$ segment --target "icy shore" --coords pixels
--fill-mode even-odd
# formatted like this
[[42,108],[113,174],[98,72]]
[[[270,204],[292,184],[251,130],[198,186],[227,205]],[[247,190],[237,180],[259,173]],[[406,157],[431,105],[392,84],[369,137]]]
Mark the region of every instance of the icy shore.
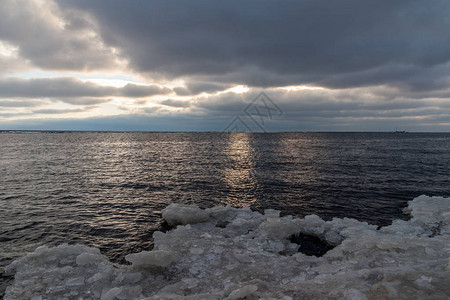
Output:
[[[14,283],[6,289],[5,299],[241,299],[446,299],[450,296],[450,198],[420,196],[409,203],[407,211],[413,217],[408,221],[395,220],[392,225],[377,230],[376,226],[348,218],[325,221],[314,215],[299,219],[280,217],[277,211],[267,209],[264,215],[244,208],[218,207],[203,210],[196,207],[173,204],[162,211],[163,218],[170,224],[179,226],[166,233],[158,232],[154,233],[155,246],[152,251],[130,254],[125,257],[132,265],[121,265],[110,262],[98,249],[80,245],[62,245],[53,248],[39,247],[32,253],[10,264],[5,270],[15,276]],[[333,248],[320,257],[306,255],[298,251],[299,246],[288,239],[299,233],[317,238]]]

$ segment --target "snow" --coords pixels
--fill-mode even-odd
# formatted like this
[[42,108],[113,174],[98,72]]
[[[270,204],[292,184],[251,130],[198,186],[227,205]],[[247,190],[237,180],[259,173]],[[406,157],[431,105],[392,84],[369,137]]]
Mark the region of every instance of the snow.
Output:
[[[43,246],[9,265],[6,270],[15,276],[14,283],[6,289],[5,299],[261,299],[448,299],[450,295],[450,198],[420,196],[409,203],[405,211],[413,217],[408,221],[397,220],[391,225],[377,230],[376,226],[348,218],[325,221],[314,214],[299,220],[291,217],[279,217],[278,211],[268,210],[263,215],[248,208],[216,207],[208,209],[201,209],[195,206],[172,204],[161,212],[168,223],[179,226],[165,233],[154,232],[154,250],[126,255],[131,265],[121,265],[110,262],[98,249],[81,245],[62,245],[51,248]],[[289,237],[299,233],[316,237],[334,247],[321,257],[308,256],[298,251],[299,245],[290,242]]]

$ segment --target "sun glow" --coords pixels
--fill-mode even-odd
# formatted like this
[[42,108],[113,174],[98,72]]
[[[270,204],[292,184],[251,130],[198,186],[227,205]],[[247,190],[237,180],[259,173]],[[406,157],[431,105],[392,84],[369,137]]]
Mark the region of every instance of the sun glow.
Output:
[[322,87],[312,86],[300,85],[298,86],[291,86],[281,87],[280,89],[289,91],[293,91],[310,90],[324,90],[324,88]]
[[232,92],[238,94],[245,93],[249,91],[249,88],[245,85],[237,85],[222,92]]

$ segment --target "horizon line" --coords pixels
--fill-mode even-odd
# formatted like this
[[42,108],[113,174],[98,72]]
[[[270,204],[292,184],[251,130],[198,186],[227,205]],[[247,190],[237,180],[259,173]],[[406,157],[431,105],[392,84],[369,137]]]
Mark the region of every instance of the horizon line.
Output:
[[54,133],[71,133],[69,132],[78,133],[256,133],[261,134],[268,133],[266,134],[281,133],[394,133],[398,134],[419,133],[450,133],[450,131],[384,131],[312,131],[308,130],[302,131],[239,131],[220,131],[210,130],[194,131],[196,130],[188,131],[176,131],[168,130],[170,131],[157,130],[153,131],[149,130],[76,130],[42,129],[0,129],[0,132],[31,132]]

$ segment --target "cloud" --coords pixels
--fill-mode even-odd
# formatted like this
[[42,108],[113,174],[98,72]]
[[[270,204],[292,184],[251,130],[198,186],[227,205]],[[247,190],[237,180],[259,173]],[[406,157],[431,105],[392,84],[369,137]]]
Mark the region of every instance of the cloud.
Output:
[[165,99],[167,100],[160,101],[159,103],[166,106],[181,108],[185,108],[190,106],[192,104],[188,101],[183,100]]
[[0,97],[13,97],[36,98],[88,97],[96,97],[107,96],[114,93],[115,88],[108,87],[104,87],[91,83],[87,83],[74,78],[48,78],[30,79],[8,78],[0,79]]
[[72,113],[85,112],[93,109],[97,107],[84,107],[86,108],[67,109],[44,109],[34,110],[33,113],[36,114],[59,114]]
[[18,55],[18,47],[15,46],[5,41],[0,39],[0,75],[9,74],[7,73],[20,71],[25,69],[30,66],[27,62]]
[[172,91],[170,88],[158,86],[159,85],[150,85],[148,86],[132,84],[127,84],[127,85],[120,89],[120,95],[125,97],[136,98],[143,97],[147,97],[155,95],[163,95],[171,93]]
[[[67,78],[61,77],[59,78],[44,78],[32,79],[6,78],[0,79],[0,98],[14,97],[31,98],[50,98],[67,99],[67,102],[72,103],[74,102],[73,98],[78,97],[109,97],[114,96],[135,98],[144,97],[148,97],[160,94],[166,94],[171,93],[171,89],[154,85],[142,85],[128,84],[121,88],[102,86],[94,83],[84,82],[75,78]],[[90,100],[82,100],[84,104],[88,102],[94,103],[98,103],[103,100],[88,99]]]
[[[53,120],[51,124],[43,119],[23,121],[30,126],[56,125],[95,129],[102,124],[108,128],[138,128],[138,120],[142,121],[141,128],[152,130],[220,130],[236,116],[245,117],[243,109],[263,89],[284,110],[283,118],[270,122],[272,130],[320,130],[391,129],[401,125],[416,128],[438,128],[436,124],[447,124],[450,111],[450,41],[448,37],[450,1],[438,0],[425,4],[419,0],[391,1],[347,0],[329,1],[321,0],[277,1],[273,0],[225,1],[194,0],[190,1],[50,0],[5,0],[0,2],[0,77],[0,107],[2,116],[32,118],[34,114],[51,114],[53,118],[71,113],[82,113],[97,105],[102,114],[125,114],[121,117],[87,118],[85,126],[78,121]],[[108,79],[126,82],[152,82],[146,85],[130,83],[121,87],[101,85],[101,81],[83,81],[76,78],[90,78],[89,74],[108,74],[115,71]],[[25,70],[56,74],[48,70],[57,70],[66,77],[22,79],[17,77]],[[289,90],[279,88],[300,85],[324,87],[319,90]],[[250,91],[237,94],[231,88],[238,85],[246,85]]]
[[44,69],[61,70],[80,70],[109,69],[123,65],[122,59],[115,49],[105,44],[99,34],[94,20],[89,15],[78,10],[70,9],[61,10],[52,0],[47,1],[27,0],[1,0],[0,5],[0,40],[4,40],[18,48],[18,55],[31,64]]
[[[183,114],[172,115],[168,114],[158,115],[156,110],[150,110],[146,113],[121,115],[117,116],[95,117],[76,119],[69,119],[61,118],[57,119],[37,118],[7,121],[0,123],[0,130],[16,129],[21,130],[29,129],[44,130],[100,130],[125,131],[223,131],[234,118],[212,116],[201,118],[194,118],[190,115]],[[378,131],[382,130],[393,131],[396,127],[413,131],[449,131],[450,125],[448,117],[440,116],[418,119],[413,116],[407,116],[400,119],[384,117],[359,118],[329,117],[325,114],[320,116],[314,115],[295,116],[291,118],[287,113],[284,119],[276,120],[266,123],[266,131]],[[249,118],[241,117],[252,128],[257,129]]]
[[17,100],[0,100],[0,107],[33,107],[42,105],[47,103],[47,102],[36,100],[20,100],[15,99]]
[[113,100],[109,98],[88,98],[90,97],[82,98],[84,97],[78,98],[65,97],[60,99],[65,103],[73,105],[93,105],[105,103],[110,102]]
[[191,80],[189,78],[185,78],[186,84],[185,82],[186,87],[180,86],[176,87],[172,89],[178,96],[191,96],[203,93],[215,93],[226,90],[232,87],[234,84],[226,83],[221,83],[210,81],[199,81],[195,79]]
[[430,85],[439,80],[444,75],[435,70],[450,61],[450,41],[445,33],[450,27],[449,13],[450,2],[442,0],[434,1],[424,6],[421,0],[391,1],[363,1],[359,0],[337,1],[289,1],[281,3],[277,1],[224,1],[220,2],[200,0],[186,1],[114,1],[60,0],[60,5],[85,11],[95,16],[104,41],[120,49],[126,55],[134,69],[156,76],[198,78],[222,83],[238,83],[265,87],[296,83],[309,83],[332,87],[348,87],[387,84],[391,83],[412,86],[416,79],[425,79],[420,75],[424,72],[431,74]]
[[232,86],[231,84],[226,84],[214,82],[207,82],[189,81],[187,84],[187,89],[193,94],[198,94],[203,92],[208,93],[214,93],[220,91],[226,90]]
[[[443,118],[450,122],[450,102],[437,98],[412,99],[405,97],[392,97],[391,93],[386,94],[384,87],[374,87],[370,88],[359,88],[335,90],[331,89],[290,91],[277,88],[264,90],[272,100],[283,112],[282,116],[270,119],[264,118],[269,123],[285,130],[290,127],[299,130],[320,130],[324,128],[338,128],[337,125],[343,122],[347,124],[346,128],[338,127],[344,130],[356,130],[362,126],[364,120],[379,120],[368,123],[379,125],[378,130],[384,129],[391,130],[397,126],[402,119],[409,120],[408,126],[412,126],[412,120],[427,118],[432,124]],[[259,94],[259,89],[253,89],[246,93],[236,94],[231,92],[205,97],[201,96],[194,98],[191,102],[190,111],[201,111],[202,115],[208,118],[218,118],[224,120],[230,120],[238,116],[242,118],[247,117],[245,109],[255,98]],[[256,103],[259,107],[262,114],[265,113],[262,103]],[[374,131],[375,127],[364,127]]]

